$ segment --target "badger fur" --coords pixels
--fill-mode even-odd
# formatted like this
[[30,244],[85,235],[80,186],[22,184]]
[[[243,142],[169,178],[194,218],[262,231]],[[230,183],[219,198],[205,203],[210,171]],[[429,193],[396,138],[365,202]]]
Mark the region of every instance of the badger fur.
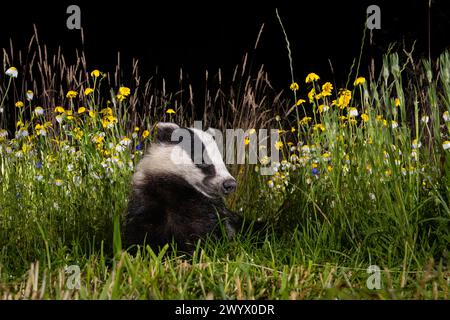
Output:
[[[223,161],[222,156],[212,135],[208,132],[191,128],[181,128],[177,125],[172,123],[159,123],[157,127],[156,138],[147,150],[144,157],[137,166],[132,182],[132,190],[125,221],[125,232],[124,239],[127,246],[146,243],[155,249],[173,241],[180,251],[191,252],[195,247],[197,240],[202,239],[209,235],[215,237],[220,237],[225,232],[227,237],[232,237],[239,228],[242,222],[241,217],[227,209],[224,202],[224,197],[236,189],[236,182],[227,169]],[[183,142],[184,137],[174,141],[174,135],[180,128],[189,133],[190,143]],[[200,158],[194,154],[194,143],[201,143],[202,151]],[[186,148],[190,144],[191,148]]]

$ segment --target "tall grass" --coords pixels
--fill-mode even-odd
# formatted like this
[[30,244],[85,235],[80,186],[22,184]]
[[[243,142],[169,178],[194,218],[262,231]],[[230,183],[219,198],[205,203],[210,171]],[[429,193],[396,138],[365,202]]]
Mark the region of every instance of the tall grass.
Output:
[[[394,53],[384,56],[382,71],[376,80],[369,81],[357,76],[347,89],[310,74],[307,81],[295,77],[292,68],[292,80],[300,85],[278,91],[273,88],[265,71],[254,69],[246,55],[230,79],[223,79],[219,70],[215,84],[205,89],[204,105],[194,105],[194,88],[180,75],[179,88],[167,88],[163,79],[141,80],[136,61],[131,76],[124,76],[119,64],[113,72],[92,70],[81,51],[69,63],[61,51],[52,54],[40,41],[35,33],[25,55],[11,48],[3,53],[3,71],[15,66],[19,69],[17,78],[0,73],[0,191],[0,297],[5,298],[231,298],[448,298],[448,269],[450,166],[448,143],[450,128],[450,57],[446,52],[433,64],[427,62],[413,63],[410,56],[401,57]],[[273,165],[277,172],[270,178],[259,174],[260,165],[243,165],[230,168],[240,183],[238,191],[229,201],[230,206],[247,217],[265,219],[272,227],[261,243],[246,233],[230,241],[201,243],[192,258],[141,248],[136,256],[128,255],[120,245],[120,223],[125,211],[133,168],[141,158],[157,121],[172,121],[188,126],[199,118],[206,127],[249,129],[279,128],[282,140],[276,143],[284,160]],[[365,285],[368,265],[378,265],[383,271],[383,289],[371,291]],[[67,265],[78,265],[81,270],[81,289],[69,289]]]

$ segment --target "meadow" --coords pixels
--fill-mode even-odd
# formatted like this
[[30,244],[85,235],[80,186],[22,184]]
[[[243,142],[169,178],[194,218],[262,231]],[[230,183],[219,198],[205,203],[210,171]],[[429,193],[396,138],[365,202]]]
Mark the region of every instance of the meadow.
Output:
[[[386,52],[377,74],[356,62],[347,78],[336,83],[315,73],[296,74],[291,62],[292,79],[287,79],[285,88],[275,89],[263,68],[254,68],[246,54],[230,80],[206,73],[204,105],[194,105],[194,90],[180,71],[178,88],[167,88],[163,78],[140,79],[138,61],[133,61],[131,74],[125,74],[119,65],[109,70],[98,70],[88,64],[83,52],[77,52],[76,59],[68,61],[61,51],[51,52],[40,42],[36,33],[25,51],[4,50],[0,75],[0,299],[448,299],[450,223],[450,54],[446,51],[435,61],[416,59],[413,52]],[[200,242],[192,258],[164,248],[157,252],[143,246],[132,256],[121,245],[121,229],[134,168],[151,140],[156,122],[167,121],[189,126],[196,120],[202,120],[205,127],[246,129],[246,137],[238,143],[248,144],[258,128],[278,128],[281,137],[276,146],[282,156],[280,163],[249,165],[235,165],[229,168],[238,181],[238,190],[227,201],[229,207],[250,219],[264,219],[269,227],[264,239],[257,239],[251,234],[240,234],[234,240]],[[370,287],[368,266],[379,267],[380,286]],[[264,165],[274,166],[276,173],[270,177],[258,173]],[[80,283],[73,277],[79,269]]]

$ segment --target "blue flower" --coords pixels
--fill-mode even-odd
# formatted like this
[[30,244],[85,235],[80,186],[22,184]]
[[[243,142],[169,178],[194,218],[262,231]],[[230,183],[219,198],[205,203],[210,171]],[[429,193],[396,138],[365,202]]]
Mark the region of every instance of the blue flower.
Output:
[[142,150],[143,146],[143,144],[141,143],[136,146],[136,150],[139,150],[137,151]]
[[42,167],[42,162],[40,161],[38,161],[36,167],[38,168],[36,169],[41,169]]
[[312,170],[312,174],[314,175],[318,175],[319,174],[319,170],[317,168],[313,168]]

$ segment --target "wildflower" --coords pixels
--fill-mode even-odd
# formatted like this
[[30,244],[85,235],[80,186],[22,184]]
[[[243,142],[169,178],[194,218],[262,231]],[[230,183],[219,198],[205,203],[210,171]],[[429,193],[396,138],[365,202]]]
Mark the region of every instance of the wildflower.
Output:
[[253,128],[249,130],[248,134],[251,135],[256,133],[256,129]]
[[95,91],[91,88],[86,88],[84,91],[84,95],[87,96],[93,93]]
[[86,108],[85,107],[82,107],[78,108],[77,114],[78,113],[79,114],[83,114],[86,110]]
[[270,158],[267,156],[263,156],[260,160],[261,165],[265,166],[270,163]]
[[308,94],[308,98],[310,103],[313,103],[314,101],[315,94],[315,90],[313,87]]
[[413,149],[417,149],[421,147],[421,142],[416,139],[415,138],[412,142],[412,147]]
[[393,130],[394,129],[398,127],[398,123],[396,121],[392,120],[391,122],[391,126]]
[[296,103],[297,106],[299,106],[305,103],[306,101],[303,99],[298,99]]
[[70,99],[76,98],[78,94],[76,91],[71,90],[67,92],[66,97]]
[[281,117],[278,115],[276,115],[275,118],[275,120],[279,122],[280,120],[281,122]]
[[337,105],[342,109],[348,106],[350,102],[352,94],[350,90],[346,89],[342,90],[341,91],[338,100]]
[[276,149],[279,150],[283,147],[283,142],[281,141],[277,141],[274,146],[275,146]]
[[118,144],[115,148],[118,153],[119,151],[119,153],[125,150],[125,149],[122,145]]
[[443,114],[443,118],[445,122],[450,122],[450,116],[448,111],[445,111]]
[[318,109],[320,113],[325,112],[329,110],[329,106],[322,104],[318,106]]
[[421,117],[421,122],[427,124],[429,121],[429,116],[425,115]]
[[244,141],[244,145],[249,145],[250,141],[250,138],[249,137],[245,137]]
[[364,122],[368,122],[369,120],[369,115],[365,113],[363,113],[362,115],[361,113],[361,118]]
[[293,91],[295,91],[299,90],[299,86],[298,83],[294,82],[290,85],[290,89]]
[[141,143],[136,146],[136,150],[139,151],[143,149],[143,144]]
[[113,112],[111,108],[109,107],[103,109],[99,112],[102,114],[106,116],[113,116]]
[[66,116],[68,120],[72,120],[74,118],[73,115],[73,111],[71,110],[67,110],[66,112]]
[[394,103],[395,107],[399,107],[401,103],[399,98],[395,98]]
[[333,85],[329,82],[327,82],[323,85],[322,86],[322,94],[325,98],[325,96],[330,96],[333,89]]
[[96,114],[97,113],[93,110],[91,110],[89,111],[89,115],[91,118],[95,118]]
[[357,109],[355,108],[350,108],[349,111],[349,116],[352,117],[357,117],[358,115],[359,114]]
[[305,81],[307,83],[308,83],[319,80],[320,78],[317,74],[313,73],[309,73],[306,78]]
[[174,110],[171,108],[170,108],[166,110],[166,113],[169,114],[175,114],[176,113],[175,110]]
[[291,131],[293,134],[296,130],[296,128],[295,127],[291,127]]
[[118,94],[117,96],[116,94],[116,99],[120,102],[124,101],[126,98],[124,95]]
[[21,101],[17,101],[15,104],[15,105],[17,108],[21,108],[24,107],[24,103]]
[[42,125],[38,123],[37,125],[36,123],[35,129],[38,135],[45,136],[46,136],[47,133],[45,127]]
[[38,116],[39,116],[44,114],[44,109],[41,107],[39,106],[34,109],[34,113]]
[[366,81],[367,80],[363,77],[359,77],[355,80],[354,85],[355,86],[363,85]]
[[311,171],[313,175],[318,175],[319,174],[319,170],[315,167],[313,167]]
[[55,185],[58,186],[58,187],[63,185],[63,181],[60,179],[56,179],[54,182]]
[[57,106],[57,108],[56,106],[54,110],[56,113],[60,113],[60,114],[65,112],[65,109],[61,106]]
[[17,120],[16,127],[23,127],[24,125],[24,124],[20,119],[18,122]]
[[129,146],[131,143],[132,142],[130,138],[126,137],[124,137],[120,142],[121,145],[125,146]]
[[26,97],[27,101],[29,101],[33,100],[34,95],[33,91],[29,90],[27,90],[26,93]]
[[125,97],[129,96],[131,92],[131,90],[127,87],[120,87],[119,90],[119,94]]
[[448,141],[444,141],[442,147],[443,145],[443,149],[446,150],[450,149],[450,141],[446,140]]
[[98,78],[101,74],[101,72],[100,71],[96,69],[97,70],[93,70],[91,73],[91,76],[95,78]]
[[313,120],[311,119],[313,118],[306,116],[302,118],[299,123],[301,124],[299,125],[306,125]]
[[272,180],[268,180],[267,183],[267,184],[269,188],[273,188],[274,186],[274,182]]
[[322,157],[324,161],[330,161],[331,159],[331,155],[329,153],[326,153],[322,154]]
[[326,130],[325,126],[321,123],[320,123],[318,124],[317,124],[313,126],[313,130],[321,130],[322,132]]
[[142,138],[144,139],[148,137],[150,133],[148,130],[144,130],[142,134]]
[[6,75],[11,77],[12,78],[17,78],[18,74],[18,70],[14,67],[11,67],[7,69],[5,73]]

